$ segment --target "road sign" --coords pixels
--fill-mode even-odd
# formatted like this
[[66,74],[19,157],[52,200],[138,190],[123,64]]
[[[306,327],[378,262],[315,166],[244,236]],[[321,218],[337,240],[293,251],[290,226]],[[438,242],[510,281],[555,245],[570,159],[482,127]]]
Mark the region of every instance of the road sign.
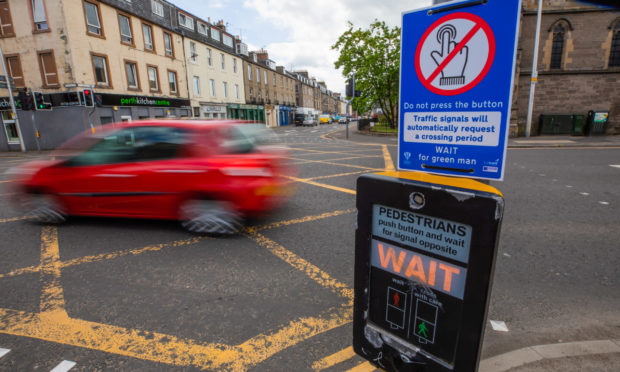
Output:
[[496,180],[503,179],[508,130],[510,120],[520,8],[520,0],[456,1],[402,15],[401,80],[399,120],[399,145],[398,168],[448,175]]
[[492,187],[472,180],[432,175],[416,172],[385,172],[359,177],[357,187],[357,222],[355,255],[354,350],[380,368],[388,370],[438,372],[459,371],[475,371],[478,364],[504,203],[500,192]]

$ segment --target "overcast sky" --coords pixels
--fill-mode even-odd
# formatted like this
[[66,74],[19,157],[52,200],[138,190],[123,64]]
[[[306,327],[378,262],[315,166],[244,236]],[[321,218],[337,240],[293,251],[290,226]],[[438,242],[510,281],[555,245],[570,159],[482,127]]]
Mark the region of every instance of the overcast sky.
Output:
[[339,54],[330,48],[347,28],[347,21],[351,21],[356,27],[365,28],[376,19],[384,21],[391,26],[400,26],[402,12],[424,7],[431,5],[432,0],[315,0],[311,1],[259,0],[167,0],[183,9],[213,23],[223,19],[230,33],[241,36],[242,40],[249,45],[250,50],[265,48],[273,61],[289,70],[306,70],[320,81],[325,81],[329,89],[335,92],[344,92],[345,81],[340,71],[334,69],[334,62]]

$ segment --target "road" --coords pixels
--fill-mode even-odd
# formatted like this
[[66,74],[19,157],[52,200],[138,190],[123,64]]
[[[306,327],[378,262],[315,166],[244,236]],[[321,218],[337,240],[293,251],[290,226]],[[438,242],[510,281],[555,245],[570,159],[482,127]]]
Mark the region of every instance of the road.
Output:
[[[355,180],[360,174],[390,168],[397,152],[393,140],[368,138],[362,143],[328,138],[324,134],[343,127],[335,124],[309,128],[278,128],[279,141],[288,144],[294,153],[290,160],[300,168],[297,193],[290,203],[264,220],[253,222],[238,237],[209,239],[184,232],[177,223],[114,219],[75,218],[60,226],[44,226],[28,223],[6,206],[12,195],[0,190],[0,359],[0,370],[51,370],[64,361],[75,363],[71,371],[114,370],[236,370],[273,371],[295,366],[297,370],[354,371],[374,370],[351,351],[355,204]],[[620,167],[620,148],[590,149],[509,149],[505,182],[493,183],[505,196],[506,206],[488,319],[506,322],[509,332],[498,332],[487,326],[483,347],[483,359],[527,346],[572,341],[620,339],[619,229],[620,203]],[[0,172],[33,157],[16,153],[0,155]],[[6,185],[7,175],[0,175],[0,188]]]

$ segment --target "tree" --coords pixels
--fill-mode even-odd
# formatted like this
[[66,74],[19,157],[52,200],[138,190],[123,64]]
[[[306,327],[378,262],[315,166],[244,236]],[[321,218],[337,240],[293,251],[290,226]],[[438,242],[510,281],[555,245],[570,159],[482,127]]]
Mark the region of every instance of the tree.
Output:
[[360,91],[361,97],[353,99],[353,107],[359,112],[367,111],[374,106],[381,107],[386,119],[393,129],[396,124],[397,108],[399,93],[400,35],[400,27],[389,28],[383,21],[375,20],[368,29],[354,28],[353,24],[349,22],[349,27],[331,48],[339,51],[340,55],[335,64],[336,68],[342,68],[344,77],[356,76],[356,89]]

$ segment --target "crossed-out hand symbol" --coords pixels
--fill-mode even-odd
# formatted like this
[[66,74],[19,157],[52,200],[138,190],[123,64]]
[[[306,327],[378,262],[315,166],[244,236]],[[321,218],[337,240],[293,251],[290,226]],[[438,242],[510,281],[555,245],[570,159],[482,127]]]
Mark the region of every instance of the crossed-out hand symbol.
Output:
[[[465,84],[465,80],[464,71],[467,63],[468,55],[468,47],[464,46],[441,71],[440,85],[461,85]],[[440,66],[441,64],[454,49],[457,45],[456,39],[456,28],[450,24],[445,24],[437,32],[437,40],[441,45],[441,51],[432,51],[431,56],[437,65]]]

